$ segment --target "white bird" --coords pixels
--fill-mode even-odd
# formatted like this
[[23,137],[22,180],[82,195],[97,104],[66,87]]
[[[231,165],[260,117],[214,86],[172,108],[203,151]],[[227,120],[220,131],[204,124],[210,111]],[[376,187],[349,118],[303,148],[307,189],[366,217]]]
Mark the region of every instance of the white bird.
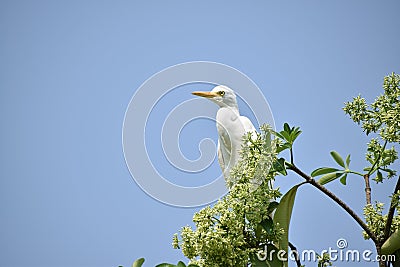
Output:
[[204,92],[200,91],[192,92],[193,95],[204,97],[215,103],[220,107],[217,112],[216,117],[216,123],[218,134],[218,160],[225,179],[228,185],[232,185],[232,179],[229,179],[231,169],[236,165],[240,157],[240,152],[243,141],[243,136],[248,132],[256,133],[256,130],[251,121],[246,117],[240,115],[236,98],[236,96],[233,90],[226,86],[218,85],[209,92]]

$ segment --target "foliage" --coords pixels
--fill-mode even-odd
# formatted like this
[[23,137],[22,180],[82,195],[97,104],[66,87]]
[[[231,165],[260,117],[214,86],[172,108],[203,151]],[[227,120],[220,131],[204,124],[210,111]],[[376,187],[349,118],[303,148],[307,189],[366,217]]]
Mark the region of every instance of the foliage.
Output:
[[356,172],[352,172],[349,168],[350,160],[350,155],[347,156],[345,162],[339,153],[335,151],[331,151],[330,153],[332,157],[338,165],[345,169],[339,169],[328,167],[321,167],[313,171],[310,176],[312,177],[316,177],[322,175],[323,175],[318,181],[319,184],[323,185],[333,181],[339,178],[340,178],[340,182],[344,185],[346,185],[347,181],[347,177],[348,173],[354,173]]
[[385,77],[383,84],[384,94],[380,95],[371,105],[367,104],[365,99],[360,96],[355,97],[352,102],[346,103],[344,110],[346,114],[349,114],[353,121],[362,125],[363,130],[365,131],[367,135],[372,132],[376,133],[379,132],[379,134],[384,141],[393,142],[400,142],[400,125],[399,121],[400,115],[400,104],[399,100],[400,94],[400,75],[393,73],[390,75]]
[[382,246],[382,254],[387,254],[385,255],[393,254],[397,256],[395,257],[398,257],[400,253],[400,231],[398,227],[393,234],[388,238]]
[[[261,132],[254,141],[250,136],[246,137],[241,154],[241,159],[231,173],[237,182],[231,189],[228,195],[219,200],[213,207],[208,206],[196,213],[193,218],[195,229],[189,226],[183,227],[180,232],[180,241],[177,235],[174,236],[173,247],[182,249],[183,254],[194,263],[200,266],[246,266],[251,261],[256,262],[256,253],[268,243],[279,241],[283,233],[278,224],[274,224],[270,216],[276,205],[275,199],[280,196],[280,192],[270,186],[277,172],[270,170],[271,164],[276,156],[273,147],[277,145],[271,139],[271,132],[269,128],[263,127]],[[261,183],[258,187],[254,186],[253,180]]]
[[[388,144],[400,142],[400,106],[399,102],[400,92],[400,76],[394,73],[389,76],[385,77],[383,85],[384,92],[370,105],[360,96],[345,104],[344,110],[356,123],[360,124],[367,135],[374,134],[380,136],[371,139],[367,146],[366,158],[370,165],[361,171],[350,170],[351,155],[347,155],[345,159],[336,151],[330,151],[331,156],[339,167],[322,167],[315,169],[309,176],[295,166],[293,155],[294,142],[301,133],[300,127],[290,127],[286,122],[282,131],[272,133],[277,137],[272,142],[264,127],[263,135],[259,135],[256,142],[247,137],[242,154],[242,159],[238,164],[233,173],[235,178],[240,177],[239,181],[229,194],[218,202],[214,207],[208,207],[195,214],[194,220],[196,228],[183,227],[180,234],[181,240],[174,236],[174,247],[181,247],[184,255],[201,266],[246,266],[249,262],[260,245],[266,243],[273,244],[287,252],[288,246],[288,230],[291,213],[298,185],[292,188],[282,199],[273,218],[266,207],[279,196],[279,192],[265,185],[277,175],[286,175],[289,170],[294,172],[304,178],[306,182],[316,187],[345,209],[364,229],[364,237],[373,239],[378,250],[392,234],[391,244],[398,244],[397,235],[392,235],[400,225],[398,193],[394,194],[391,199],[392,212],[383,216],[383,204],[377,202],[374,206],[370,204],[370,195],[369,178],[374,175],[373,180],[379,183],[396,175],[396,171],[391,167],[398,157],[395,147],[387,148]],[[323,186],[338,179],[343,185],[347,184],[348,175],[362,176],[366,181],[367,204],[364,210],[365,223],[351,209]],[[252,193],[250,182],[255,177],[265,179],[264,183]],[[326,255],[322,255],[319,260],[318,266],[332,265]],[[290,150],[290,160],[277,156],[284,150]],[[276,145],[276,151],[271,150],[270,145]],[[259,262],[253,261],[254,265],[258,267]],[[313,181],[315,177],[320,177],[317,182]]]
[[[383,86],[384,94],[380,95],[372,104],[368,105],[365,99],[358,96],[351,102],[346,103],[344,110],[356,123],[361,124],[363,129],[368,136],[371,133],[376,133],[380,136],[371,139],[367,146],[366,160],[370,163],[370,166],[366,167],[364,176],[366,179],[373,174],[377,173],[373,179],[377,183],[382,183],[385,178],[389,179],[396,176],[396,171],[390,167],[399,157],[394,145],[390,149],[385,148],[391,143],[396,144],[400,143],[400,75],[394,73],[384,78]],[[377,202],[374,206],[368,203],[364,209],[364,215],[368,226],[378,239],[377,245],[390,250],[392,247],[388,243],[393,244],[400,243],[400,236],[394,233],[399,228],[400,224],[398,182],[394,193],[391,198],[391,206],[387,215],[383,215],[383,203]],[[371,237],[364,232],[365,239]],[[397,215],[394,214],[397,209]]]
[[303,184],[298,184],[290,189],[282,198],[276,210],[274,217],[274,221],[278,224],[284,229],[284,233],[278,243],[278,247],[281,251],[285,251],[285,255],[288,255],[288,242],[289,244],[288,231],[293,207],[298,187]]
[[136,260],[132,265],[132,267],[141,267],[143,264],[145,260],[144,258],[140,258]]
[[323,253],[322,255],[318,255],[318,267],[321,267],[332,266],[332,261],[331,263],[329,253]]
[[[400,142],[400,76],[394,73],[384,78],[383,87],[384,93],[369,105],[365,99],[360,96],[355,97],[353,101],[345,103],[344,111],[355,122],[359,124],[367,135],[373,135],[366,148],[366,159],[369,165],[361,171],[350,169],[351,156],[347,155],[345,159],[336,151],[329,152],[337,167],[318,167],[308,175],[295,165],[293,153],[295,141],[301,133],[300,127],[292,127],[285,123],[282,131],[276,132],[264,125],[255,140],[249,135],[245,136],[241,153],[241,159],[232,171],[231,175],[232,179],[227,183],[231,191],[213,206],[206,207],[194,214],[193,220],[195,227],[185,226],[173,238],[173,247],[181,250],[190,261],[189,266],[209,267],[218,266],[250,266],[254,267],[277,266],[287,266],[287,260],[277,257],[261,259],[263,249],[283,250],[288,256],[288,246],[295,247],[289,243],[288,235],[291,215],[298,187],[303,184],[309,184],[326,195],[335,202],[361,226],[365,238],[373,241],[379,254],[390,254],[397,255],[396,262],[390,263],[394,266],[400,266],[400,176],[390,199],[387,214],[384,214],[384,203],[376,201],[374,206],[371,202],[370,177],[378,184],[397,176],[397,170],[393,167],[398,159],[396,147]],[[366,203],[363,220],[343,201],[324,186],[338,179],[345,186],[350,176],[361,177],[365,181]],[[272,188],[274,179],[279,175],[286,176],[290,170],[306,180],[302,183],[294,186],[280,199],[280,203],[275,201],[281,196],[280,190]],[[318,255],[318,266],[332,266],[329,254]],[[285,150],[290,150],[290,159],[278,156]],[[390,266],[386,262],[380,261],[379,266]],[[158,265],[160,266],[176,266],[170,264]],[[302,266],[300,262],[296,261],[298,267]],[[177,266],[185,266],[181,261]],[[277,137],[272,140],[271,135]]]
[[396,175],[396,171],[387,167],[398,159],[398,154],[394,146],[387,150],[386,147],[389,143],[400,143],[400,75],[393,73],[385,77],[383,84],[384,94],[378,96],[374,102],[368,105],[365,99],[360,96],[355,97],[352,102],[346,102],[344,109],[345,113],[349,115],[354,122],[361,124],[363,129],[367,135],[374,133],[379,134],[379,138],[372,138],[367,147],[366,159],[371,165],[363,169],[370,176],[376,172],[374,179],[377,183],[383,182],[384,177],[383,173],[387,173],[387,178],[391,178]]
[[[364,207],[364,216],[366,220],[367,224],[372,231],[374,232],[378,239],[383,239],[387,220],[387,214],[383,216],[384,204],[385,203],[377,202],[376,201],[375,205],[369,204]],[[391,225],[391,232],[393,233],[395,230],[400,228],[400,216],[393,217],[393,221]],[[363,231],[363,235],[365,239],[369,239],[369,236],[364,232]]]

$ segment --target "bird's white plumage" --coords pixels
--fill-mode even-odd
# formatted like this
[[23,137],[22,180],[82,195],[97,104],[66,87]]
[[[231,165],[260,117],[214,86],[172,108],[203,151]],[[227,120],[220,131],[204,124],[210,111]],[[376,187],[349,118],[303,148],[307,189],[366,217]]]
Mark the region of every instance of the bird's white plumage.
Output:
[[218,160],[222,170],[225,180],[229,181],[230,170],[236,165],[240,157],[240,152],[243,141],[243,136],[248,132],[256,133],[256,129],[248,118],[244,116],[240,116],[235,93],[233,90],[225,86],[217,86],[210,92],[192,92],[196,95],[208,98],[220,107],[217,112],[216,120],[218,135]]
[[235,166],[238,161],[240,157],[239,153],[242,145],[243,140],[243,136],[248,132],[254,132],[255,128],[247,117],[241,116],[236,111],[229,108],[223,107],[218,110],[216,118],[217,124],[217,129],[219,138],[218,141],[218,154],[219,162],[225,178],[229,177],[230,170]]

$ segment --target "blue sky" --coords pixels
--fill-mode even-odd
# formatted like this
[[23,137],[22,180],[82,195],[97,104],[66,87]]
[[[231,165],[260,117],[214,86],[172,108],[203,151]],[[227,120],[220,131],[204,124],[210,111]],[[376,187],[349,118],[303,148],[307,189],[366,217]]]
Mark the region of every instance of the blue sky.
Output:
[[[278,128],[285,122],[300,126],[303,132],[295,148],[296,163],[307,172],[318,167],[333,164],[328,152],[332,150],[352,155],[352,167],[362,169],[366,164],[364,158],[366,138],[341,110],[344,102],[361,93],[370,102],[381,92],[382,78],[393,71],[400,72],[398,1],[253,1],[249,3],[234,1],[101,1],[0,1],[0,106],[1,138],[0,163],[0,266],[129,266],[135,258],[146,257],[146,267],[165,261],[176,262],[183,258],[180,252],[171,248],[171,237],[180,227],[191,223],[191,216],[197,209],[171,207],[156,201],[143,192],[133,180],[126,166],[121,143],[122,125],[126,108],[136,89],[152,75],[167,67],[183,62],[201,60],[218,62],[232,66],[249,76],[262,90],[271,107]],[[300,249],[321,249],[335,246],[337,238],[346,238],[351,249],[373,249],[371,242],[363,240],[358,226],[334,204],[312,188],[304,186],[299,191],[294,210],[290,239]],[[358,177],[349,177],[347,188],[335,183],[327,185],[360,214],[364,205],[363,182]],[[373,198],[385,201],[391,192],[393,180],[386,185],[373,188]],[[284,191],[301,180],[293,175],[277,179],[276,183]],[[376,266],[364,263],[337,263],[336,266]],[[215,138],[215,127],[208,123],[204,128]],[[182,137],[182,146],[191,148],[191,138]],[[219,172],[215,162],[210,171]],[[188,93],[182,99],[194,97]]]

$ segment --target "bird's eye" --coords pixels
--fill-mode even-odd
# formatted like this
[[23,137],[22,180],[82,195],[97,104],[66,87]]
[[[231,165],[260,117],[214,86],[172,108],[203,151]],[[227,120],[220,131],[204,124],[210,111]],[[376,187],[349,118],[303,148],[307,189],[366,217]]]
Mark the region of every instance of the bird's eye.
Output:
[[224,96],[225,95],[225,91],[219,91],[219,93],[218,91],[219,95]]

